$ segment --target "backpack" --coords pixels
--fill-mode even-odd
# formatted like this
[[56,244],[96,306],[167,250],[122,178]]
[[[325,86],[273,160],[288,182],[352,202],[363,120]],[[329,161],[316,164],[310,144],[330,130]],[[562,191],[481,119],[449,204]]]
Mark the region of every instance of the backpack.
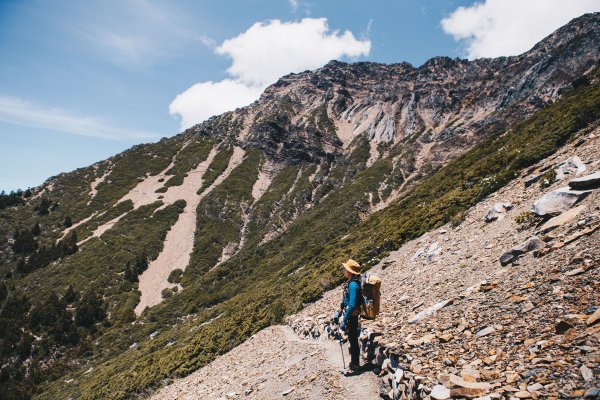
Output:
[[381,280],[377,275],[366,274],[361,277],[361,291],[363,299],[361,306],[361,318],[372,320],[377,317],[380,311],[380,294]]

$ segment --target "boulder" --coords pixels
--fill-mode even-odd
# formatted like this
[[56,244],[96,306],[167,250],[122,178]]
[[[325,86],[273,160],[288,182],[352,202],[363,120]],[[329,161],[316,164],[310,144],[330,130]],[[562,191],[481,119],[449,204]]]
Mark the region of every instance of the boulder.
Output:
[[578,191],[572,190],[568,187],[564,187],[548,193],[533,203],[532,212],[540,216],[555,216],[569,210],[572,206],[591,192],[589,191]]
[[528,252],[535,251],[539,250],[545,247],[545,243],[537,236],[533,236],[524,242],[502,254],[500,258],[500,262],[502,266],[507,265],[517,260],[518,257]]
[[429,247],[427,251],[427,254],[424,263],[428,264],[437,260],[442,251],[442,247],[440,246],[438,242],[433,242]]
[[592,387],[585,392],[584,397],[586,399],[596,399],[600,398],[600,389],[595,387]]
[[493,207],[489,210],[484,219],[488,223],[502,218],[506,212],[512,208],[512,204],[508,202],[502,203],[495,203]]
[[562,320],[555,325],[555,330],[556,334],[563,334],[574,327],[573,325],[566,321]]
[[567,176],[578,176],[585,172],[586,168],[585,164],[581,160],[578,156],[573,156],[559,166],[556,170],[556,181],[562,180]]
[[570,222],[576,218],[578,214],[586,208],[585,206],[578,206],[563,213],[557,216],[552,218],[544,223],[540,229],[544,233],[548,232],[553,229],[557,227],[561,226]]
[[569,182],[569,186],[571,189],[578,190],[595,189],[600,187],[600,171],[583,177],[574,179]]

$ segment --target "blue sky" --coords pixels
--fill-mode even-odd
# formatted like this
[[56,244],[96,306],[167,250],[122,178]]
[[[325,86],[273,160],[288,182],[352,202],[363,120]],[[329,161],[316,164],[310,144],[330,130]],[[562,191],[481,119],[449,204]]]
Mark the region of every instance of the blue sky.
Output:
[[164,136],[171,136],[211,115],[249,103],[269,84],[285,73],[317,68],[333,58],[347,61],[364,60],[388,63],[407,61],[417,66],[436,55],[471,58],[518,54],[572,18],[587,12],[600,10],[600,0],[528,0],[486,0],[478,3],[468,0],[310,1],[296,0],[248,1],[68,0],[0,0],[0,191],[37,186],[50,176],[99,161],[139,143],[154,141]]

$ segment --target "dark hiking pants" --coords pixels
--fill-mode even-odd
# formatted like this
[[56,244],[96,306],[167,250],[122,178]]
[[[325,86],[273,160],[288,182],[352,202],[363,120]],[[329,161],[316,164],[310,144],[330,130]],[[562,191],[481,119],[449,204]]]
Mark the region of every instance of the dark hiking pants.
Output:
[[349,316],[347,324],[347,331],[350,348],[351,363],[357,366],[360,364],[359,355],[360,350],[359,349],[358,338],[359,334],[358,329],[358,316]]

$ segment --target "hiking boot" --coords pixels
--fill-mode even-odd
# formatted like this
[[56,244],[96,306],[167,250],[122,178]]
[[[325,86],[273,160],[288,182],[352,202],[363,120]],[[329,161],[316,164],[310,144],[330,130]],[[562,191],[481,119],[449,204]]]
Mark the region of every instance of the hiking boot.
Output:
[[361,366],[356,364],[350,363],[347,368],[345,372],[344,370],[344,375],[347,376],[357,375],[361,373],[363,371],[362,370]]

